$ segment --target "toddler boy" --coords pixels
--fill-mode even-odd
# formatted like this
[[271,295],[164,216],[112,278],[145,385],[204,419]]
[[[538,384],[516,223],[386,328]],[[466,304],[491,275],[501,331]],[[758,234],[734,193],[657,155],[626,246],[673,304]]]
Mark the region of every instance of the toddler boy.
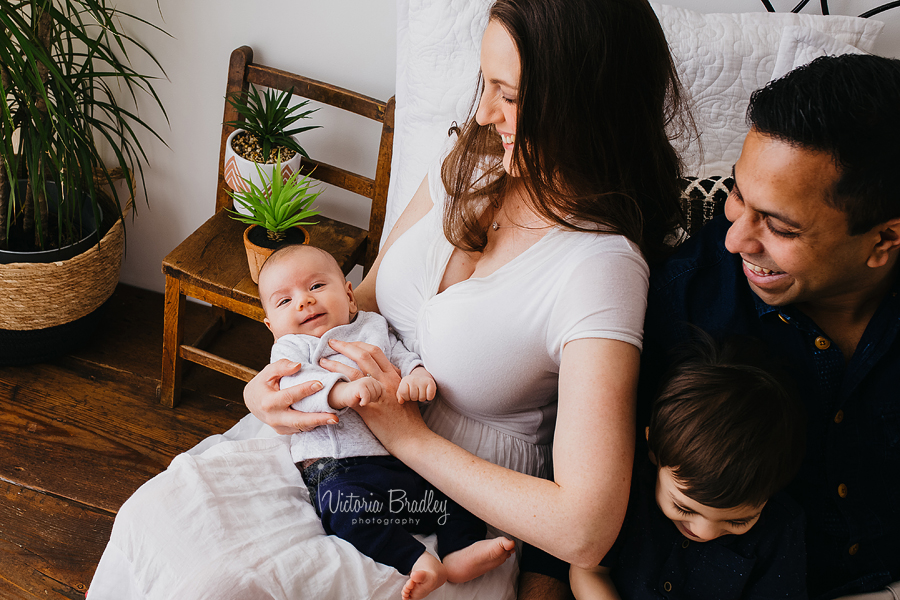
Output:
[[732,339],[719,349],[705,335],[691,357],[674,367],[655,403],[646,433],[650,460],[636,460],[627,516],[616,542],[598,567],[588,570],[571,566],[570,579],[577,600],[616,598],[635,599],[664,598],[705,599],[806,598],[803,511],[781,491],[797,473],[805,449],[805,428],[802,405],[764,359],[759,346],[751,338]]
[[[446,581],[466,582],[502,564],[511,555],[515,543],[505,538],[485,539],[486,525],[434,488],[387,452],[351,407],[394,399],[384,398],[381,383],[369,376],[349,382],[345,376],[322,369],[318,363],[323,357],[356,367],[355,363],[331,349],[328,340],[360,341],[378,346],[403,375],[397,394],[397,402],[433,400],[437,386],[419,358],[402,345],[379,314],[358,311],[351,284],[347,282],[332,255],[315,247],[295,245],[279,249],[266,260],[259,275],[259,292],[266,324],[275,337],[271,360],[285,358],[303,364],[300,373],[281,379],[282,388],[315,379],[323,383],[323,389],[292,406],[304,412],[332,412],[340,415],[340,422],[293,435],[290,448],[310,492],[310,500],[321,517],[325,531],[345,539],[366,555],[411,576],[403,590],[403,598],[421,599]],[[443,562],[431,555],[410,533],[437,533],[438,550]]]

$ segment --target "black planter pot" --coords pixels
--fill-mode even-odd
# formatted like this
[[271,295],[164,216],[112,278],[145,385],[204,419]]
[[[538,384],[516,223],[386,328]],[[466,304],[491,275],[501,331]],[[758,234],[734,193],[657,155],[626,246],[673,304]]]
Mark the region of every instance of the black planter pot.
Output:
[[[49,263],[67,260],[80,254],[99,241],[98,235],[98,226],[90,203],[82,201],[81,217],[83,236],[78,242],[60,248],[37,251],[28,251],[24,252],[0,249],[0,264],[25,263]],[[59,204],[58,191],[55,182],[47,182],[47,202],[51,215],[51,219],[55,217],[54,213],[58,208]],[[19,198],[24,198],[24,187],[27,180],[19,180],[20,189]]]
[[102,321],[108,301],[99,308],[85,316],[65,324],[40,329],[19,331],[15,330],[0,329],[0,366],[19,366],[47,362],[76,351],[90,340]]

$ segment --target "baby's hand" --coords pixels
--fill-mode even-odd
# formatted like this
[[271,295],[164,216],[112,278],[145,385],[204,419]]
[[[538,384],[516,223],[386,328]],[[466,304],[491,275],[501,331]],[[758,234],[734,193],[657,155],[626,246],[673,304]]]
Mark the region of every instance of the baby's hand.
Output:
[[383,387],[378,381],[371,377],[362,377],[358,379],[350,382],[338,382],[333,386],[328,399],[330,406],[335,409],[348,408],[358,406],[366,406],[367,404],[377,402],[380,398],[383,392]]
[[397,392],[397,399],[400,404],[410,401],[417,402],[429,401],[435,398],[436,390],[436,384],[433,378],[427,370],[423,367],[416,367],[410,374],[401,379]]

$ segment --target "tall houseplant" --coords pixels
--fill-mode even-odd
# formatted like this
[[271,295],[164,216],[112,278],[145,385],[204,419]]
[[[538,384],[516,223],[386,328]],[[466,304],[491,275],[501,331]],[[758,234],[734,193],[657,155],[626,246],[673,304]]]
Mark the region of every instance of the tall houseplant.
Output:
[[[80,235],[82,203],[86,201],[99,224],[99,186],[113,183],[100,154],[107,146],[116,157],[112,167],[117,167],[133,190],[132,176],[141,174],[146,156],[137,133],[142,130],[162,140],[135,112],[122,105],[116,97],[123,92],[134,99],[145,92],[165,115],[165,110],[152,85],[154,77],[137,73],[130,63],[128,53],[135,50],[151,58],[163,70],[150,51],[123,29],[123,21],[160,29],[141,18],[117,10],[105,0],[0,0],[0,97],[0,215],[4,215],[0,233],[0,247],[9,247],[11,242],[43,249],[62,245]],[[51,222],[47,181],[59,191],[59,205]],[[121,217],[119,201],[110,207]],[[15,184],[19,179],[28,181],[24,186]]]
[[[161,69],[150,51],[123,29],[125,24],[162,30],[140,18],[117,10],[105,0],[0,0],[0,243],[0,365],[39,362],[69,352],[85,341],[102,321],[100,309],[117,285],[124,247],[123,208],[113,181],[123,177],[131,194],[147,159],[139,135],[145,133],[160,138],[136,113],[117,99],[124,98],[129,106],[145,93],[165,116],[162,104],[153,87],[154,77],[138,73],[130,64],[129,53],[145,54]],[[88,241],[85,247],[70,245],[81,237]],[[95,234],[86,229],[86,222],[92,220]],[[104,165],[103,156],[115,157]]]

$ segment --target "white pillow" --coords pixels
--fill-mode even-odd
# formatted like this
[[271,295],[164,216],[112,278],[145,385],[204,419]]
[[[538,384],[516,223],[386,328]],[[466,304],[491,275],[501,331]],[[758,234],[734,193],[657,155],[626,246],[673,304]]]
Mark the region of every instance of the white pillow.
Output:
[[[688,174],[703,176],[728,173],[738,156],[746,129],[744,117],[750,93],[772,79],[776,67],[795,66],[808,55],[812,59],[818,43],[822,53],[840,53],[851,47],[870,52],[883,23],[855,17],[764,13],[706,14],[651,2],[661,22],[686,88],[694,99],[696,115],[702,134],[703,155],[685,156]],[[392,174],[386,214],[385,237],[443,147],[452,121],[463,122],[472,101],[479,68],[479,48],[492,0],[398,0],[398,16],[396,114]]]
[[[793,54],[799,52],[812,58],[813,40],[823,44],[821,55],[839,53],[854,48],[870,52],[884,24],[880,22],[856,17],[838,16],[803,15],[790,13],[719,13],[707,14],[651,2],[664,29],[683,84],[692,98],[695,117],[701,133],[701,145],[685,155],[686,172],[691,175],[705,176],[729,173],[739,154],[746,133],[745,114],[750,94],[772,79],[776,64],[793,66],[800,59]],[[787,28],[791,28],[788,37],[797,37],[798,43],[782,42]],[[813,30],[821,35],[812,35]]]
[[819,31],[800,26],[785,27],[777,55],[771,79],[779,78],[796,68],[807,64],[816,58],[827,55],[832,56],[846,54],[860,54],[865,52],[857,47],[843,43],[836,39]]

